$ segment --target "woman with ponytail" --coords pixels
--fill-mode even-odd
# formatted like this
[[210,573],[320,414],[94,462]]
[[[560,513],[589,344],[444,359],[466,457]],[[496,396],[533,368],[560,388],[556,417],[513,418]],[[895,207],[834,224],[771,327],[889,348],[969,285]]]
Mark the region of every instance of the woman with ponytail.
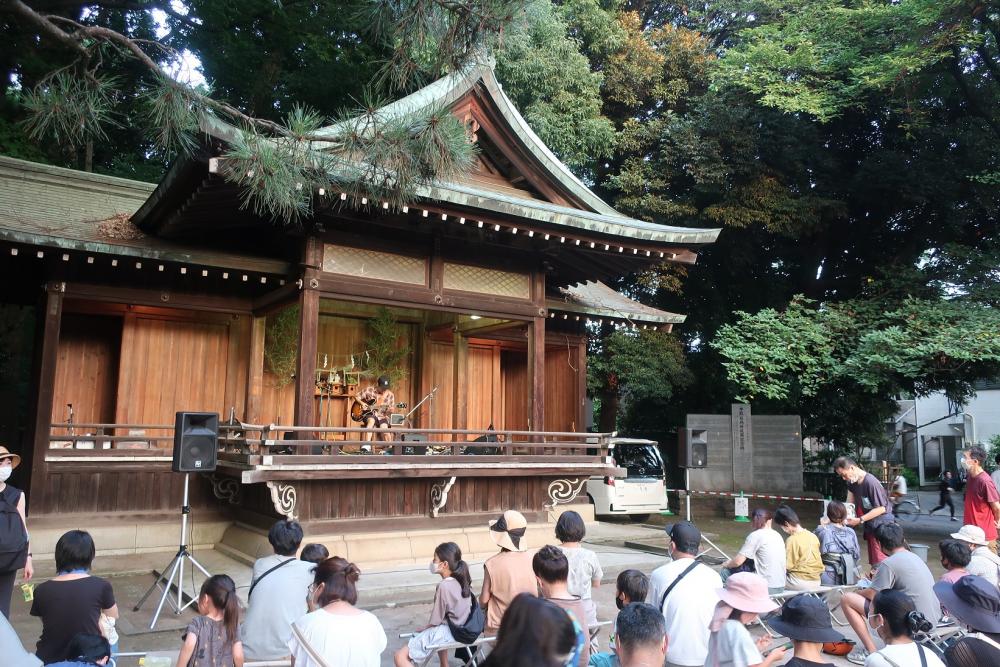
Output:
[[[458,626],[463,625],[470,614],[473,599],[471,591],[471,576],[459,546],[452,542],[439,544],[429,565],[430,572],[442,578],[436,589],[429,623],[403,647],[394,654],[395,667],[410,667],[424,662],[431,653],[431,647],[452,643],[454,639],[448,623],[449,619]],[[441,667],[448,667],[448,651],[437,651]]]
[[868,626],[873,634],[877,634],[887,644],[884,648],[867,656],[864,663],[865,667],[945,667],[943,663],[935,652],[917,643],[913,639],[915,635],[932,631],[935,625],[918,611],[911,597],[899,591],[889,589],[880,591],[874,597],[867,619]]
[[198,603],[199,616],[190,622],[183,637],[184,642],[178,657],[178,667],[242,667],[244,663],[243,649],[238,630],[240,610],[234,581],[228,575],[214,575],[205,581],[201,588]]
[[318,564],[315,568],[313,584],[309,588],[307,601],[310,612],[292,624],[292,636],[288,646],[293,667],[379,667],[381,654],[386,648],[387,638],[379,620],[372,614],[355,606],[358,598],[356,585],[361,573],[357,566],[340,557],[331,557]]

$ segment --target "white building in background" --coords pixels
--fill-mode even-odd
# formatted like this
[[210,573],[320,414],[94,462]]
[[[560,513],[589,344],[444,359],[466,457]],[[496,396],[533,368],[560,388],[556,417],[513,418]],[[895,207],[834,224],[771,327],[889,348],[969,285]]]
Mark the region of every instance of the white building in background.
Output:
[[972,443],[988,444],[989,440],[1000,433],[1000,381],[976,383],[976,396],[963,406],[952,403],[942,394],[935,394],[913,400],[898,401],[899,409],[892,423],[888,425],[890,436],[895,436],[895,445],[889,456],[889,460],[901,461],[918,472],[921,484],[932,483],[943,470],[959,471],[963,448]]

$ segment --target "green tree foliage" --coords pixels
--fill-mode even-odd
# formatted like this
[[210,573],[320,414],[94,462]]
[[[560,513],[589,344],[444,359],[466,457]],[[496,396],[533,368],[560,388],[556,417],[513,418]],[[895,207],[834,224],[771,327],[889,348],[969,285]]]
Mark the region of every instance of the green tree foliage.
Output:
[[375,317],[369,320],[368,325],[369,335],[365,343],[367,352],[364,367],[365,372],[374,378],[384,375],[390,378],[390,383],[394,385],[407,376],[405,362],[410,352],[410,348],[405,342],[407,337],[405,329],[399,324],[389,309],[383,307],[379,309]]

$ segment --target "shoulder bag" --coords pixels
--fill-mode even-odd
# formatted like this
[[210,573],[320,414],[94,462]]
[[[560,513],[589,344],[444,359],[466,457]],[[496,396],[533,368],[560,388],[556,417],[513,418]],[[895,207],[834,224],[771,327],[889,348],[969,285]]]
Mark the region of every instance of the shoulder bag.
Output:
[[468,645],[473,643],[483,632],[485,628],[486,618],[485,612],[479,604],[474,594],[470,593],[471,603],[470,613],[462,625],[455,624],[449,616],[445,616],[452,635],[455,641]]
[[329,667],[328,663],[320,656],[306,639],[300,628],[294,623],[292,623],[291,628],[294,635],[311,660],[319,667]]
[[21,491],[7,485],[0,493],[0,572],[12,572],[23,568],[26,564],[28,549],[28,538],[24,522],[17,508],[18,503],[21,497]]
[[674,588],[683,578],[700,564],[697,560],[693,560],[692,564],[687,567],[680,575],[675,578],[667,588],[662,597],[659,605],[661,610],[662,611],[668,595],[671,593]]
[[261,574],[261,576],[252,582],[246,599],[249,601],[252,594],[257,585],[267,576],[278,569],[297,559],[292,557],[277,564]]

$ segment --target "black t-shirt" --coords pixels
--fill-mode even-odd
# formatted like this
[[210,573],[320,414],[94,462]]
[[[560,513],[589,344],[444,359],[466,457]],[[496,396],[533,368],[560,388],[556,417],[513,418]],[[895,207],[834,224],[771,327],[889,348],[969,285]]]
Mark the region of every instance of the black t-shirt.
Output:
[[36,656],[46,664],[69,659],[67,652],[70,641],[77,633],[100,634],[99,621],[101,611],[113,607],[115,602],[112,586],[107,580],[97,577],[89,576],[81,579],[62,581],[51,580],[38,585],[35,589],[30,615],[41,617],[43,629],[36,648]]
[[785,667],[835,667],[834,663],[822,662],[816,662],[796,657],[794,657],[783,666]]

